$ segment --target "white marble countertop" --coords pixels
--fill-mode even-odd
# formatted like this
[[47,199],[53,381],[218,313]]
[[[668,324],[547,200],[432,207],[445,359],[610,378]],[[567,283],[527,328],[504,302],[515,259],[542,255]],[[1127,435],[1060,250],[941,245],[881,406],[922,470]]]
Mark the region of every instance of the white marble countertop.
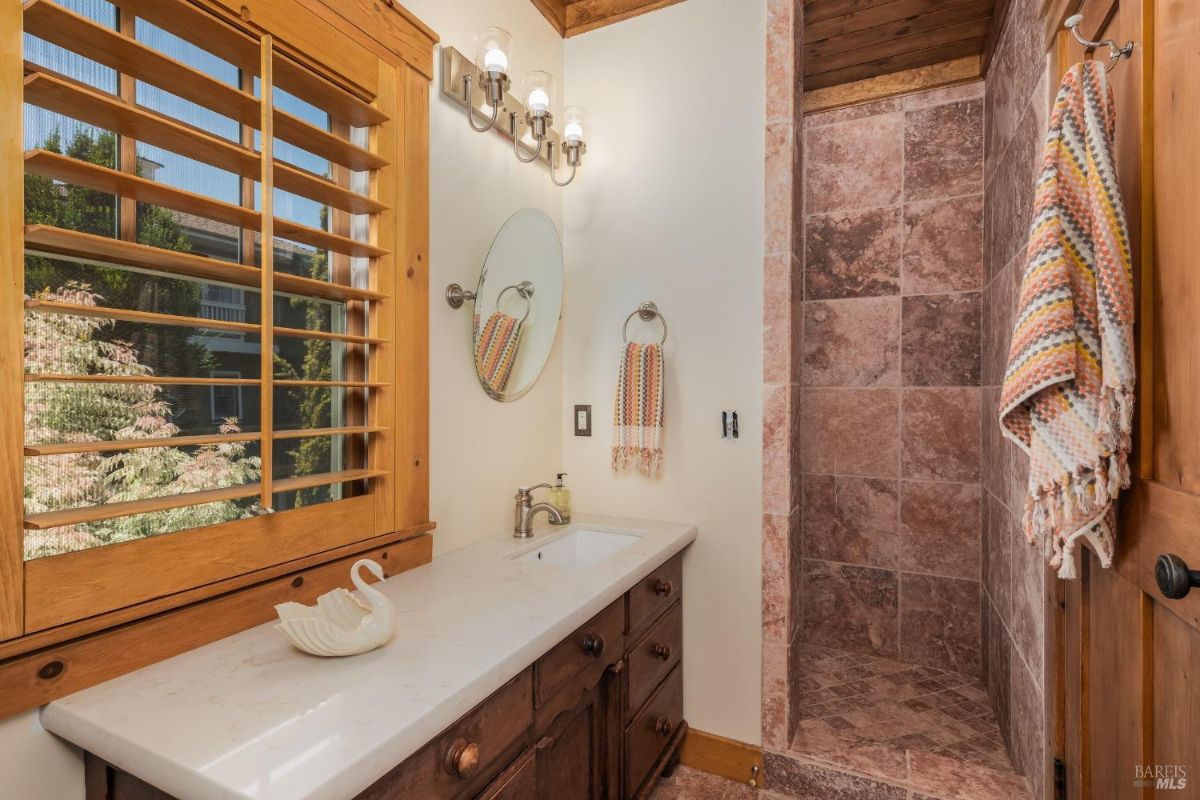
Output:
[[[268,623],[50,703],[40,713],[44,728],[183,800],[347,800],[372,784],[689,543],[697,536],[693,525],[578,515],[568,529],[540,527],[536,541],[500,536],[435,558],[432,562],[377,584],[396,605],[399,623],[393,640],[373,652],[350,658],[324,659],[296,652]],[[511,561],[507,556],[580,526],[638,533],[641,539],[603,562],[583,568]]]

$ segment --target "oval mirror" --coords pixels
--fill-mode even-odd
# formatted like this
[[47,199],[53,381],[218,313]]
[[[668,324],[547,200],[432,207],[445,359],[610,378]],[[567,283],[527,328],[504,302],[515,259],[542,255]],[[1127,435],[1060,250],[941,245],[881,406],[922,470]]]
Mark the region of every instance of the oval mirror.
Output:
[[494,239],[483,268],[475,298],[473,350],[476,372],[483,390],[497,401],[510,402],[523,396],[535,384],[553,347],[559,324],[563,293],[564,273],[561,243],[554,223],[543,211],[523,208],[508,219]]

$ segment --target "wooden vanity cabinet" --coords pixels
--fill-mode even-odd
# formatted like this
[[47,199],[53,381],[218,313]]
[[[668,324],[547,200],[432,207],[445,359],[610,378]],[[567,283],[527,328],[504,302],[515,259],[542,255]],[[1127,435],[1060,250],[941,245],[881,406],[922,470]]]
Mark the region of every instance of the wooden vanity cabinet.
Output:
[[[688,724],[682,719],[682,557],[677,555],[585,624],[353,800],[644,800],[659,777],[673,768]],[[90,755],[86,800],[173,800],[168,796]],[[120,787],[137,785],[138,794]]]

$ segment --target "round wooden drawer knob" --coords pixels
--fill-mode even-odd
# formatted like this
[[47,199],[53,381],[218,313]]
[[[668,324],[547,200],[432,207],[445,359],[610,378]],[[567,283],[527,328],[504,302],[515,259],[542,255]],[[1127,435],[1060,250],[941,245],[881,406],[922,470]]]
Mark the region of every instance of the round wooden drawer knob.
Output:
[[662,579],[658,579],[655,584],[654,589],[657,594],[664,597],[668,597],[673,593],[674,589],[673,583],[669,580]]
[[672,651],[671,647],[667,644],[658,643],[653,647],[653,655],[657,658],[667,662],[670,659]]
[[596,634],[588,634],[585,638],[583,645],[584,652],[595,657],[600,657],[604,651],[605,645],[605,641],[603,636]]
[[462,778],[467,778],[474,774],[479,768],[479,749],[477,744],[460,738],[452,743],[446,753],[443,766],[448,774]]
[[673,727],[669,720],[665,717],[660,717],[656,720],[654,729],[656,733],[663,737],[667,737],[671,734]]

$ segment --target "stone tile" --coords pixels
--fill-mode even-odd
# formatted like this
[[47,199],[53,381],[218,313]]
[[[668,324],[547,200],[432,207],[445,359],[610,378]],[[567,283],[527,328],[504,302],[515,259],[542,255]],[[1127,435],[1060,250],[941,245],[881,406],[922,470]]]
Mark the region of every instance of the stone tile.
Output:
[[978,291],[960,294],[928,295],[903,298],[902,345],[902,377],[905,386],[979,386],[981,382],[981,295]]
[[1012,730],[1010,722],[1011,706],[1011,685],[1012,651],[1011,642],[1008,633],[994,607],[989,606],[987,627],[989,636],[986,646],[988,650],[987,660],[989,665],[987,689],[992,708],[995,710],[997,726],[1002,737],[1012,751]]
[[[1014,0],[1009,5],[1003,32],[999,38],[989,73],[985,95],[987,128],[985,139],[990,168],[995,169],[1000,166],[1002,154],[1012,136],[1021,113],[1028,107],[1037,83],[1047,68],[1045,48],[1040,33],[1041,0]],[[1044,105],[1048,100],[1047,94],[1042,94],[1038,99]]]
[[983,98],[985,93],[985,83],[982,79],[972,82],[949,87],[923,91],[908,95],[903,98],[904,109],[908,111],[919,110],[950,103]]
[[1012,614],[1010,628],[1014,645],[1032,671],[1032,676],[1040,689],[1042,685],[1042,677],[1045,623],[1044,594],[1048,574],[1040,546],[1029,544],[1014,520],[1010,541],[1012,548]]
[[804,564],[805,598],[803,635],[807,643],[893,658],[898,655],[897,624],[899,582],[897,573],[886,570],[838,564],[807,559]]
[[980,390],[975,388],[942,388],[938,389],[907,389],[903,391],[901,434],[902,460],[902,477],[909,479],[974,482],[980,479]]
[[907,789],[831,769],[768,751],[764,757],[764,782],[766,790],[779,792],[797,800],[906,800],[908,793]]
[[913,788],[939,800],[1032,800],[1027,784],[1023,778],[1010,772],[993,769],[943,755],[921,751],[911,751],[910,756],[910,780]]
[[989,492],[986,498],[987,509],[983,553],[983,575],[984,587],[1002,620],[1007,621],[1011,619],[1012,597],[1012,541],[1018,537],[1015,521],[1010,512]]
[[900,201],[905,135],[904,115],[898,113],[874,115],[822,127],[806,128],[804,153],[807,166],[806,209],[811,214],[858,208],[896,205]]
[[904,144],[904,192],[906,201],[939,199],[983,192],[983,99],[970,99],[906,113]]
[[979,584],[977,580],[954,579],[902,572],[900,595],[900,653],[903,660],[970,675],[979,676],[981,668],[979,602]]
[[763,539],[762,548],[762,633],[764,641],[787,643],[788,613],[791,589],[790,584],[788,547],[790,542],[789,527],[799,515],[769,515],[763,515],[762,522]]
[[794,0],[768,0],[767,10],[766,63],[766,119],[770,122],[794,122],[798,97],[797,64],[797,32],[794,27],[796,7]]
[[788,692],[787,677],[787,645],[782,643],[764,642],[762,653],[762,739],[765,747],[784,748],[788,745],[787,727]]
[[1003,156],[1005,168],[998,172],[988,188],[984,214],[984,246],[986,270],[989,279],[1016,257],[1023,256],[1032,219],[1037,172],[1041,153],[1041,139],[1044,133],[1036,129],[1036,116],[1028,108],[1022,117],[1019,129]]
[[985,386],[981,393],[981,437],[983,473],[983,485],[1001,502],[1007,504],[1010,491],[1010,481],[1008,473],[1010,464],[1006,456],[1006,447],[998,417],[999,402],[1001,390],[999,386]]
[[1043,779],[1043,745],[1045,732],[1043,695],[1015,648],[1012,652],[1010,671],[1010,713],[1011,737],[1010,749],[1015,768],[1029,779],[1030,784],[1040,786]]
[[861,565],[894,566],[898,555],[897,522],[899,503],[898,482],[891,480],[813,475],[804,477],[803,510],[806,557]]
[[766,125],[765,138],[764,208],[765,238],[765,253],[769,255],[789,252],[793,237],[793,186],[797,179],[796,168],[798,154],[794,129],[790,123],[779,122]]
[[740,783],[681,765],[679,765],[671,777],[661,779],[649,796],[650,800],[756,800],[760,793],[746,783]]
[[[907,780],[907,753],[902,746],[867,740],[858,736],[859,729],[845,726],[840,732],[829,723],[837,717],[820,720],[804,720],[790,749],[805,758],[826,763],[837,768],[844,768],[889,781],[901,782]],[[841,724],[849,726],[849,722],[842,720]]]
[[803,391],[801,403],[804,409],[801,427],[800,453],[804,472],[850,476],[895,478],[899,476],[899,389],[809,389]]
[[837,299],[891,295],[900,293],[901,251],[901,210],[897,208],[876,208],[807,216],[805,230],[805,298],[809,300]]
[[1014,319],[1013,308],[1015,304],[1013,282],[1009,271],[1016,268],[1014,261],[997,273],[984,289],[982,299],[982,381],[985,386],[998,386],[1002,384],[1006,369]]
[[983,285],[983,220],[984,198],[979,196],[907,204],[904,209],[904,231],[901,285],[903,295],[980,290]]
[[793,315],[799,315],[801,305],[791,289],[794,260],[790,254],[782,253],[764,257],[763,306],[763,383],[784,384],[798,382],[800,355],[800,337],[795,335],[799,327],[793,320]]
[[899,366],[901,303],[897,296],[804,303],[804,351],[802,377],[803,384],[810,387],[839,386],[851,387],[894,386],[899,383]]
[[798,412],[797,389],[788,385],[766,385],[764,389],[763,416],[763,506],[766,513],[788,515],[798,504],[798,477],[792,468],[793,451],[797,445],[793,433],[796,429],[796,416]]
[[904,98],[890,98],[882,100],[804,115],[804,128],[817,128],[835,124],[854,121],[882,114],[894,114],[904,109]]
[[900,485],[900,564],[903,569],[946,576],[978,580],[980,576],[981,544],[981,487],[976,484],[962,484],[902,481]]

